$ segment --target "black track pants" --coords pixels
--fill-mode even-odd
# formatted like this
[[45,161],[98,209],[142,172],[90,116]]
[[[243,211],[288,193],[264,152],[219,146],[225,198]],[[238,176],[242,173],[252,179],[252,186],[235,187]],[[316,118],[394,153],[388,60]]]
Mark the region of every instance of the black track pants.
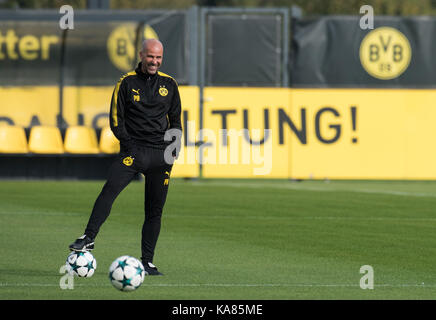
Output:
[[162,211],[166,200],[169,185],[169,181],[172,165],[165,162],[164,157],[164,150],[144,147],[139,147],[132,164],[126,158],[128,155],[122,151],[116,161],[112,164],[107,181],[95,202],[92,213],[90,217],[86,228],[85,233],[92,238],[96,237],[101,226],[109,215],[114,201],[120,193],[132,180],[138,172],[145,174],[145,197],[144,202],[145,218],[142,230],[141,251],[143,259],[148,262],[152,262],[156,245],[160,231]]

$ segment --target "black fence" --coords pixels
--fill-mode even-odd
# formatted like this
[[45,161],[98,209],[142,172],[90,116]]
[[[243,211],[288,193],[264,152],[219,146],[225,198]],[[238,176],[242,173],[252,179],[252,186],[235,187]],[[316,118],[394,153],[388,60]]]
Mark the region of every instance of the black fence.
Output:
[[112,85],[123,74],[134,69],[138,61],[138,53],[143,39],[152,37],[161,39],[165,46],[163,72],[170,74],[182,85],[223,86],[288,87],[436,87],[436,64],[433,58],[436,54],[436,18],[426,17],[391,17],[375,16],[375,30],[362,30],[359,25],[360,16],[293,17],[290,9],[255,9],[199,8],[195,7],[188,10],[160,11],[144,11],[76,10],[74,16],[74,29],[61,29],[59,25],[60,13],[54,10],[30,11],[22,10],[0,11],[0,86],[46,85],[95,86]]
[[188,13],[181,11],[123,12],[77,11],[74,16],[74,29],[61,29],[59,25],[60,14],[54,11],[9,11],[0,11],[0,32],[3,40],[0,58],[0,86],[49,85],[92,86],[112,85],[121,75],[134,69],[138,61],[138,53],[145,38],[158,38],[165,43],[165,61],[161,71],[172,74],[182,84],[188,84],[188,71],[189,41],[186,24]]
[[289,67],[293,87],[374,87],[419,88],[436,88],[436,63],[434,59],[436,51],[436,18],[424,17],[375,17],[374,24],[374,30],[362,30],[359,25],[360,17],[342,16],[293,19],[292,46],[293,59]]

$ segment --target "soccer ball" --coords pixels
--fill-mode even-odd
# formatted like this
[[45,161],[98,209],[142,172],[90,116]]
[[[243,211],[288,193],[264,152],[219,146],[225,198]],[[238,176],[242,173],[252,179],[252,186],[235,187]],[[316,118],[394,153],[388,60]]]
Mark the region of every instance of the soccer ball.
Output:
[[94,273],[98,264],[93,256],[90,252],[71,252],[68,256],[66,260],[66,266],[69,273],[81,277],[91,277]]
[[136,290],[140,286],[144,280],[145,275],[145,271],[143,266],[141,262],[137,259],[128,255],[124,255],[114,260],[109,269],[109,279],[113,286],[117,289],[124,292]]

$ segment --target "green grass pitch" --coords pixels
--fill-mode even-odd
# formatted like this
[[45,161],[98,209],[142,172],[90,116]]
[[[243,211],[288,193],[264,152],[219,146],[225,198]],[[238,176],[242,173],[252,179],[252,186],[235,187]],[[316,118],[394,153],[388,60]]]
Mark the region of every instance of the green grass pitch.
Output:
[[[108,267],[116,257],[127,254],[139,258],[141,229],[144,217],[143,206],[144,190],[143,181],[132,182],[115,201],[111,214],[98,235],[93,253],[98,262],[95,275],[88,279],[74,278],[74,289],[62,290],[59,285],[62,275],[59,271],[69,253],[68,246],[76,237],[82,234],[94,202],[103,185],[103,181],[84,182],[74,181],[0,181],[0,300],[15,299],[109,299],[176,300],[245,299],[276,300],[313,299],[436,299],[436,182],[392,181],[309,181],[295,182],[280,180],[207,180],[189,181],[172,178],[154,262],[166,276],[160,277],[147,277],[141,287],[134,292],[124,293],[113,288],[108,279]],[[359,268],[364,265],[371,265],[374,271],[374,289],[363,289],[359,286],[362,275]]]

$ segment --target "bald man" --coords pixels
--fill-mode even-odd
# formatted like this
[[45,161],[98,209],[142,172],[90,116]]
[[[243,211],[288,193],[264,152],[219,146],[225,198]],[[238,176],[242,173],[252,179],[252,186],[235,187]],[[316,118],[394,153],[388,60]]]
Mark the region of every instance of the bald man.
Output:
[[[132,180],[139,173],[143,173],[145,177],[145,220],[142,228],[141,249],[141,260],[148,275],[162,275],[153,263],[154,253],[161,227],[161,218],[168,191],[171,171],[174,160],[177,156],[181,145],[174,143],[174,134],[172,140],[168,139],[166,133],[176,131],[181,137],[181,104],[177,82],[170,76],[157,70],[161,67],[163,56],[163,45],[159,40],[153,39],[144,40],[139,56],[141,61],[135,70],[122,76],[116,85],[113,92],[110,109],[110,126],[114,134],[120,142],[120,153],[110,169],[107,180],[96,200],[84,234],[68,247],[73,251],[86,251],[94,249],[94,241],[102,225],[109,215],[114,201],[119,194]],[[165,156],[170,151],[170,160]]]

